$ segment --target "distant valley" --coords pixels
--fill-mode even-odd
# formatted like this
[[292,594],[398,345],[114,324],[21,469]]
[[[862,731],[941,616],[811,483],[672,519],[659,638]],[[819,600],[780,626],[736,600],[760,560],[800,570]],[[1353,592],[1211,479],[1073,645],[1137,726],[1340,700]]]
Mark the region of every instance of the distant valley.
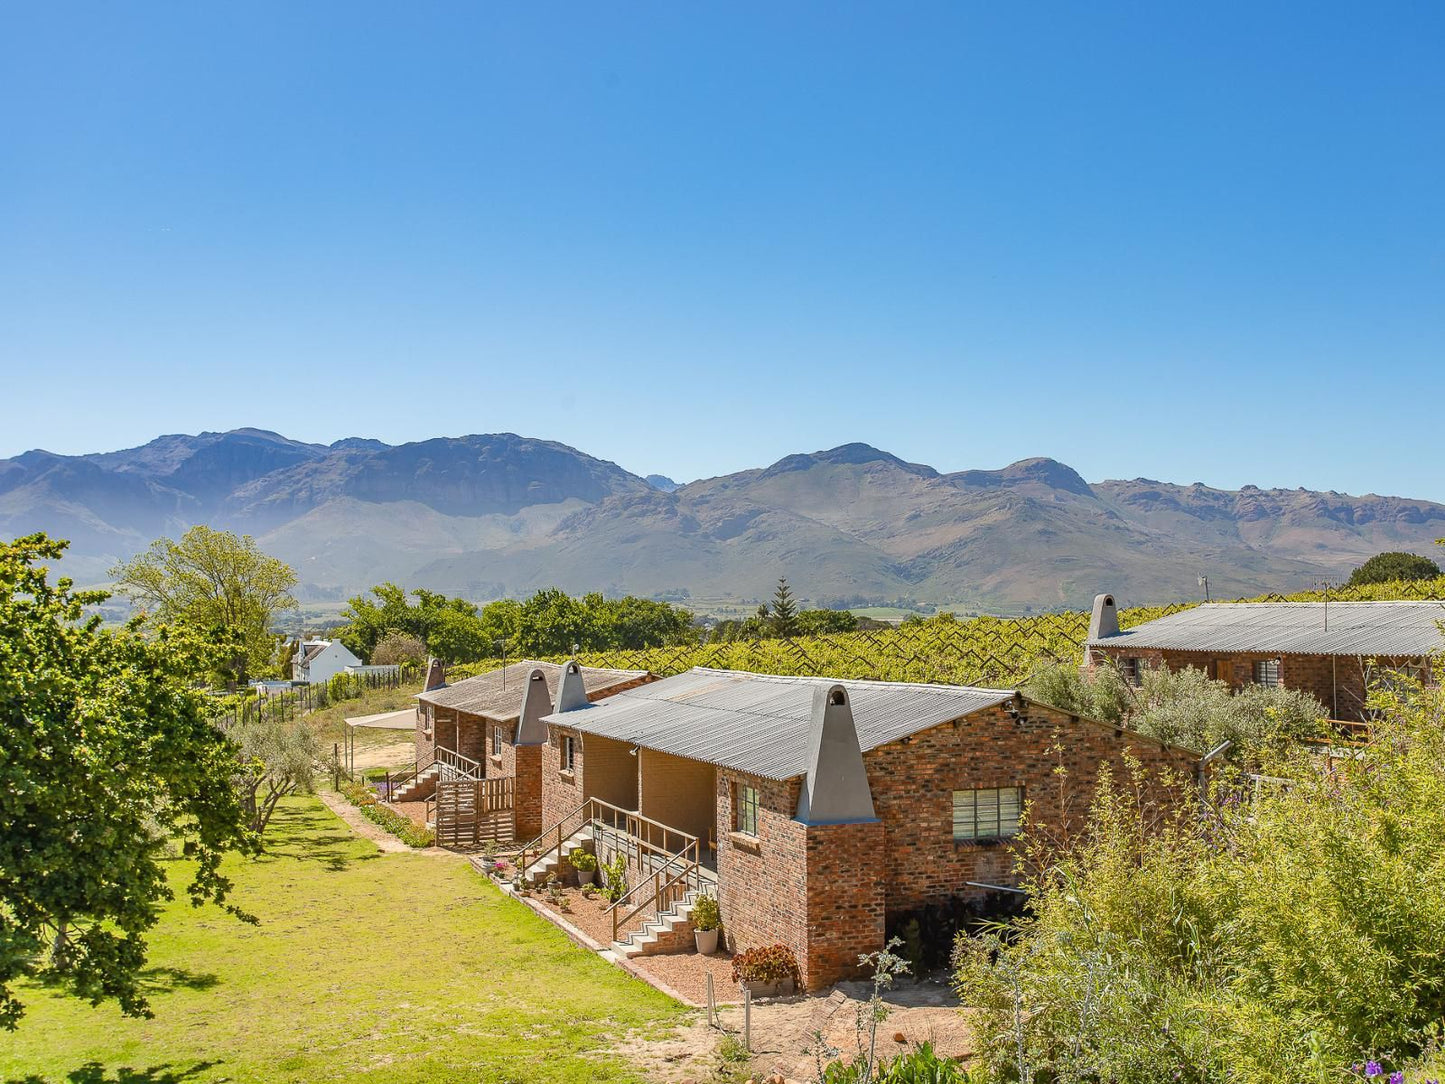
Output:
[[1033,458],[998,469],[943,473],[861,443],[787,457],[769,466],[680,485],[661,475],[641,477],[560,443],[503,433],[442,438],[395,446],[358,437],[318,446],[255,429],[164,437],[138,448],[79,456],[33,451],[0,462],[0,535],[13,536],[39,530],[73,540],[64,571],[83,583],[104,582],[107,568],[162,534],[177,534],[198,521],[247,533],[298,570],[304,600],[336,599],[385,579],[485,600],[548,586],[674,598],[758,599],[784,574],[811,603],[856,606],[897,601],[1004,613],[1081,606],[1103,587],[1135,602],[1197,597],[1200,573],[1219,597],[1301,589],[1320,577],[1339,578],[1365,557],[1388,548],[1431,554],[1434,539],[1445,535],[1445,505],[1407,498],[1247,487],[1237,492],[1139,479],[1087,482],[1062,462]]

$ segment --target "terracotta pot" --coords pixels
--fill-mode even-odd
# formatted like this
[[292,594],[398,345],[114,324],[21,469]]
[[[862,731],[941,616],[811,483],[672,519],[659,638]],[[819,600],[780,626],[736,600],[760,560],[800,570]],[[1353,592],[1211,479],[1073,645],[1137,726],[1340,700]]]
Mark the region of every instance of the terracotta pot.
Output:
[[699,954],[711,954],[717,951],[719,936],[719,929],[694,931],[696,949]]

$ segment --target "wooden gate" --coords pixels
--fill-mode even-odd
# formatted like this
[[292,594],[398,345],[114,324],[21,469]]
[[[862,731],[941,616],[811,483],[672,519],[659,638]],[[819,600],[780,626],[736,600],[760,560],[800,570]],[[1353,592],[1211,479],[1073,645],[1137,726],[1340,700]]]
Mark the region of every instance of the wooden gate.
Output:
[[486,842],[509,843],[514,839],[515,776],[501,776],[476,780],[461,779],[438,782],[436,790],[435,832],[438,845],[451,848],[473,847]]

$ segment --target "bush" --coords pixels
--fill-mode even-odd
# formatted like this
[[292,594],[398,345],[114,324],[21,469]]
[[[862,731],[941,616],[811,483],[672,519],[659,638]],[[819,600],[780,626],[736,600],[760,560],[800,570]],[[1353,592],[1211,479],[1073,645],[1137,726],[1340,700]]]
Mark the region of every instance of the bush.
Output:
[[858,1061],[848,1064],[838,1061],[828,1064],[821,1077],[822,1084],[867,1084],[870,1080],[879,1084],[969,1084],[973,1076],[955,1061],[938,1055],[927,1041],[906,1053],[880,1062],[871,1078],[867,1075],[866,1062]]
[[576,848],[569,853],[568,863],[574,871],[585,873],[595,871],[599,865],[595,855],[581,848]]
[[776,985],[791,977],[797,989],[802,990],[800,969],[796,957],[790,948],[781,944],[750,949],[735,956],[732,962],[732,975],[734,983],[753,982]]
[[1030,911],[1000,935],[961,939],[957,958],[960,994],[976,1006],[980,1054],[996,1072],[1018,1079],[1215,1082],[1249,1080],[1265,1084],[1342,1078],[1362,1058],[1411,1057],[1432,1046],[1445,1013],[1445,973],[1438,952],[1445,939],[1445,691],[1403,687],[1377,690],[1371,701],[1380,714],[1373,743],[1329,770],[1302,754],[1283,768],[1292,781],[1244,805],[1224,786],[1208,819],[1185,809],[1152,834],[1144,827],[1149,814],[1127,788],[1101,784],[1088,834],[1031,879]]
[[717,899],[709,893],[702,893],[695,900],[691,908],[691,918],[695,930],[704,932],[721,929],[720,909]]
[[384,635],[377,643],[371,654],[370,661],[373,665],[392,665],[419,664],[425,661],[427,656],[427,646],[419,637],[393,630]]
[[1408,582],[1436,579],[1442,575],[1440,567],[1433,560],[1416,554],[1394,551],[1377,554],[1352,571],[1347,586],[1357,586],[1401,581]]
[[422,848],[432,846],[435,842],[435,832],[418,825],[409,818],[380,803],[374,791],[359,784],[343,781],[339,792],[366,817],[411,847]]

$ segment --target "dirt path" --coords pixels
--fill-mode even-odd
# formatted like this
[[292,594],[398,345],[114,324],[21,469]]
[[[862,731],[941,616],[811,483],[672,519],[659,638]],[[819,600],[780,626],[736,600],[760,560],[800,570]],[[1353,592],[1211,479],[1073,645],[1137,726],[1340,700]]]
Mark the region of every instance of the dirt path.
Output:
[[317,793],[323,803],[358,835],[373,842],[385,853],[411,853],[435,856],[443,855],[457,857],[443,848],[435,847],[420,849],[410,847],[363,816],[353,805],[334,793],[322,791]]
[[409,737],[405,740],[399,740],[357,749],[354,756],[354,769],[358,771],[371,768],[391,768],[401,765],[410,765],[414,760],[416,753],[415,741]]

